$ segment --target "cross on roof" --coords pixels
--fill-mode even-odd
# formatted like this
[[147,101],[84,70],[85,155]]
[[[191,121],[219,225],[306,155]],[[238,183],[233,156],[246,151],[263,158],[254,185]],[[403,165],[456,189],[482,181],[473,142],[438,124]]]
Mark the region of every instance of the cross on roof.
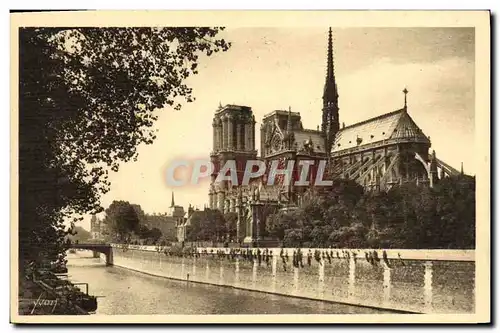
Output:
[[403,89],[404,97],[404,107],[406,110],[407,106],[407,95],[409,91],[408,91],[406,87]]

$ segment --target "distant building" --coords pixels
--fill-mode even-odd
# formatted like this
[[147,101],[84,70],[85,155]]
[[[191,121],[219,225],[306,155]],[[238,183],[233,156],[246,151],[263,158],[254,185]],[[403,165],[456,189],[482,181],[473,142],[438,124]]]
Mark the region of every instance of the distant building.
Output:
[[94,239],[101,239],[102,237],[102,221],[97,218],[96,215],[92,215],[90,223],[91,225],[90,232],[91,230],[91,238]]
[[185,212],[182,206],[175,205],[174,195],[172,192],[171,204],[166,214],[155,214],[151,215],[149,214],[145,216],[145,223],[149,229],[157,228],[162,232],[163,238],[168,241],[175,241],[177,237],[177,226],[184,221]]
[[155,214],[149,215],[149,213],[146,217],[146,223],[149,229],[155,228],[160,230],[162,234],[162,239],[169,241],[174,241],[176,238],[176,220],[167,214]]
[[177,241],[182,242],[186,241],[188,235],[189,229],[193,226],[193,222],[196,218],[198,216],[203,214],[203,211],[197,210],[199,209],[195,209],[190,205],[189,204],[187,217],[183,221],[179,221],[177,225]]
[[185,220],[185,212],[182,206],[175,205],[174,193],[172,191],[171,205],[168,209],[166,214],[158,215],[150,215],[147,217],[150,228],[155,228],[160,229],[162,233],[165,240],[174,241],[177,239],[177,226]]
[[176,225],[184,221],[185,212],[183,207],[181,206],[175,205],[174,195],[173,191],[172,193],[171,204],[168,210],[168,216],[169,216],[174,220],[175,224]]

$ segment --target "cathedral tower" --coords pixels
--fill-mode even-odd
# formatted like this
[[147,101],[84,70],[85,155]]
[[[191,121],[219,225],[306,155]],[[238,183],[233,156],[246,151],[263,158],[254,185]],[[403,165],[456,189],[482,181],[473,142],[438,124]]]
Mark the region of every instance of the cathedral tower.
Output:
[[218,172],[227,160],[235,160],[238,173],[238,184],[242,179],[245,165],[247,160],[255,160],[257,153],[255,147],[255,118],[251,108],[246,106],[233,105],[219,106],[213,118],[213,149],[211,155],[211,161],[214,165],[209,192],[209,209],[218,209],[222,212],[235,211],[236,201],[227,197],[228,192],[230,192],[236,184],[231,184],[227,181],[219,183],[215,182]]
[[333,59],[332,32],[331,27],[329,30],[327,60],[327,72],[323,95],[322,124],[322,133],[325,143],[325,149],[328,157],[330,155],[331,149],[335,139],[336,134],[339,129],[339,118],[338,95],[337,85],[335,79]]

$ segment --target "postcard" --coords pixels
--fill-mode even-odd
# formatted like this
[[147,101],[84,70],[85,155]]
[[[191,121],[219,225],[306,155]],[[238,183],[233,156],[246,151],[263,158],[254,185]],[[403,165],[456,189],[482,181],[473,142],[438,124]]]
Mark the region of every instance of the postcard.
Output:
[[11,323],[490,323],[490,12],[484,11],[54,11],[11,14]]

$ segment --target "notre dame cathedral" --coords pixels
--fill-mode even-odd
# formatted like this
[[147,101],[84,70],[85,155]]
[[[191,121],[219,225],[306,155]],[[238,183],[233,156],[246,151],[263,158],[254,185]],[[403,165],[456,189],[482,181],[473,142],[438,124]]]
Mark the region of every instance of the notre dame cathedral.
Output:
[[[368,191],[385,191],[399,184],[410,182],[420,185],[432,186],[439,178],[460,173],[437,158],[434,151],[430,152],[431,142],[411,117],[407,106],[406,97],[408,90],[404,89],[404,104],[402,108],[385,114],[350,125],[340,125],[338,101],[339,97],[335,76],[333,56],[332,33],[330,28],[328,36],[327,61],[327,71],[323,94],[322,122],[321,129],[303,129],[300,113],[289,110],[276,110],[265,115],[260,126],[260,154],[258,158],[255,143],[255,128],[256,122],[251,107],[235,105],[218,106],[213,119],[213,150],[210,156],[215,168],[209,190],[209,207],[225,213],[234,212],[238,214],[237,236],[247,243],[255,242],[264,226],[265,214],[263,207],[291,207],[299,203],[307,188],[289,184],[279,183],[267,187],[264,181],[258,179],[246,186],[239,186],[228,181],[216,182],[217,170],[228,160],[236,160],[240,183],[247,160],[261,159],[267,164],[276,159],[284,166],[286,161],[294,160],[296,167],[299,160],[327,160],[328,176],[355,180]],[[315,173],[316,162],[310,169],[311,176]]]

